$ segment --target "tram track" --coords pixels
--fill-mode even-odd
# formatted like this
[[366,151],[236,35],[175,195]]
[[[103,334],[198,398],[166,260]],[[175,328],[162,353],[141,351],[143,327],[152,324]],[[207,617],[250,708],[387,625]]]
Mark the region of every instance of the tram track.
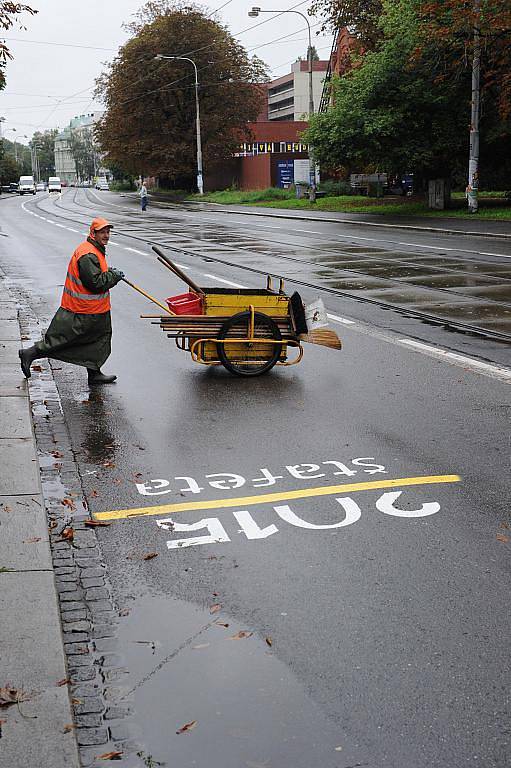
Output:
[[[362,296],[346,290],[299,279],[289,275],[228,260],[215,255],[201,253],[168,242],[168,237],[181,237],[167,225],[167,229],[158,229],[151,231],[150,225],[163,223],[165,219],[154,214],[144,220],[147,230],[145,236],[117,228],[117,234],[139,242],[155,244],[196,260],[197,258],[207,263],[214,263],[259,275],[270,275],[276,279],[283,279],[294,285],[392,311],[406,318],[414,318],[424,323],[467,335],[485,338],[511,345],[511,334],[441,316],[436,314],[401,306],[368,296]],[[450,289],[419,285],[397,279],[381,278],[394,287],[406,287],[464,299],[471,298],[465,294]],[[82,226],[88,226],[89,216],[65,206],[61,198],[55,201],[51,215],[76,224],[80,216]],[[330,268],[325,265],[284,254],[264,252],[257,257],[273,258],[315,268]],[[385,250],[376,254],[372,253],[369,257],[388,262],[394,266],[404,266],[411,269],[419,269],[418,265],[405,260],[385,259]],[[112,218],[119,228],[133,225],[133,214],[128,210],[123,214],[112,211]],[[86,201],[76,201],[81,190],[75,189],[71,203],[78,208],[97,211],[97,206],[85,195]],[[339,267],[339,271],[358,278],[379,277],[360,270]],[[509,284],[511,293],[511,278],[483,274],[484,279],[496,285]],[[218,243],[219,249],[236,252],[253,253],[250,247]],[[364,258],[358,254],[343,250],[341,243],[339,247],[325,246],[324,250],[333,254]],[[511,302],[476,297],[485,304],[511,308]],[[427,266],[441,274],[460,275],[460,269],[438,268]],[[43,200],[36,200],[32,203],[48,217],[49,211],[40,205]],[[462,264],[476,261],[468,257],[464,259],[448,256]],[[319,247],[300,243],[287,243],[305,249]],[[275,244],[276,240],[260,237],[262,241]],[[115,208],[125,208],[116,203]],[[115,204],[106,202],[111,208]],[[136,224],[141,223],[137,216]]]

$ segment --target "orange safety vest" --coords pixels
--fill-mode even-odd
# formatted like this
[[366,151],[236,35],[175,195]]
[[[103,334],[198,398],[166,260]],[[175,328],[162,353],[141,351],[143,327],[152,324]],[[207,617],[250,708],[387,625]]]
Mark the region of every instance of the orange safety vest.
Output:
[[95,246],[89,242],[83,242],[77,247],[72,256],[69,263],[61,301],[61,307],[72,312],[80,314],[99,314],[109,312],[111,307],[109,291],[99,294],[93,293],[83,285],[80,278],[78,262],[81,257],[91,253],[97,256],[102,273],[106,272],[108,268],[105,255]]

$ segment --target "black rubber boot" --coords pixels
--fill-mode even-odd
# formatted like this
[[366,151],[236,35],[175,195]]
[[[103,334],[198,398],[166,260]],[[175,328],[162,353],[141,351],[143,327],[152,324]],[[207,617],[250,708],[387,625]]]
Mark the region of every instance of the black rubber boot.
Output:
[[30,367],[33,361],[44,356],[39,353],[36,347],[37,346],[33,346],[25,349],[20,349],[18,353],[19,355],[22,370],[24,375],[27,379],[31,377],[31,372]]
[[117,377],[116,375],[107,375],[103,374],[100,370],[87,369],[88,375],[88,383],[90,386],[97,385],[110,384],[116,381]]

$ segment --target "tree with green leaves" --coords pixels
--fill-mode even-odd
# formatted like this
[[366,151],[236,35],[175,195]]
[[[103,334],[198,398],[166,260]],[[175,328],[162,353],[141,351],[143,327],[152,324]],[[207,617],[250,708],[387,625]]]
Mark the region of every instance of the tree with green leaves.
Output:
[[96,94],[106,104],[106,114],[95,131],[101,148],[106,154],[105,164],[116,164],[132,174],[156,175],[171,184],[193,185],[196,172],[195,76],[192,64],[185,60],[154,60],[157,54],[189,57],[195,62],[198,72],[203,161],[206,173],[223,159],[230,157],[248,135],[247,122],[256,120],[264,94],[253,84],[266,80],[265,66],[256,58],[249,58],[245,50],[222,25],[209,16],[200,6],[180,0],[154,0],[143,7],[135,21],[127,27],[132,36],[97,82]]
[[20,175],[20,167],[18,163],[16,163],[14,156],[9,154],[4,153],[0,158],[0,183],[3,185],[18,181]]
[[43,131],[35,131],[30,142],[30,146],[37,147],[37,153],[41,178],[45,179],[55,175],[55,152],[54,150],[55,138],[58,134],[58,129],[50,129]]
[[[451,41],[431,34],[424,23],[423,4],[418,0],[383,0],[379,22],[382,38],[373,51],[366,52],[351,71],[333,81],[333,105],[329,112],[314,117],[307,135],[320,162],[332,168],[344,168],[346,173],[368,167],[391,173],[413,172],[417,179],[451,176],[460,183],[466,175],[471,89],[471,69],[468,61],[453,77],[450,58]],[[510,130],[495,108],[495,100],[488,97],[481,121],[481,164],[483,168],[493,153],[497,158],[505,148],[509,150]]]

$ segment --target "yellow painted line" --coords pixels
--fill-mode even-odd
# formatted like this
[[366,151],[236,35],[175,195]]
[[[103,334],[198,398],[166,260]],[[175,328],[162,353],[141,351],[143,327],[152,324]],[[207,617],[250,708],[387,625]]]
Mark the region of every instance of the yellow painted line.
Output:
[[98,520],[111,520],[126,519],[131,517],[160,515],[191,511],[221,509],[233,507],[241,507],[266,503],[271,503],[299,499],[389,488],[408,486],[459,482],[461,477],[454,475],[425,476],[380,480],[318,487],[241,497],[213,500],[201,500],[155,506],[99,512],[94,514],[94,518]]

